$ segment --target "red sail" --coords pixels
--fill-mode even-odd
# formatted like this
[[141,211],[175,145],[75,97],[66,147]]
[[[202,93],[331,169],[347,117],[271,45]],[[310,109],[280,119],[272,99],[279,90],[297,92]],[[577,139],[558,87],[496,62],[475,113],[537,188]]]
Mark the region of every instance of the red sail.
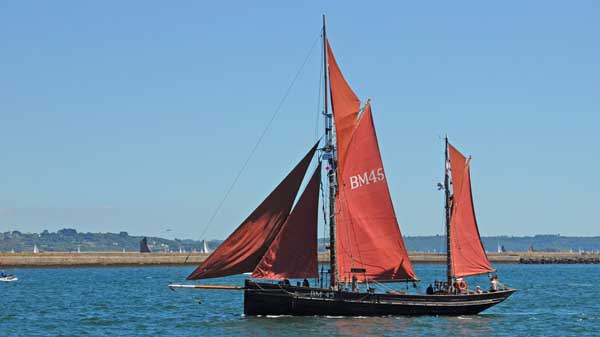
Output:
[[341,171],[345,165],[347,151],[354,128],[356,124],[358,115],[360,108],[360,101],[346,81],[338,66],[328,40],[327,43],[327,49],[329,69],[329,80],[331,88],[331,101],[334,113],[334,117],[336,132],[338,159],[338,165]]
[[[385,280],[412,280],[416,279],[397,221],[387,183],[371,113],[370,104],[367,103],[349,144],[347,155],[346,166],[337,178],[340,184],[336,204],[337,261],[339,268],[340,281],[351,280],[351,268],[366,269],[366,279]],[[356,274],[360,279],[363,274]]]
[[458,195],[461,190],[462,182],[467,162],[466,157],[450,144],[448,144],[450,164],[452,175],[452,185],[454,194]]
[[317,231],[321,165],[319,164],[317,168],[296,205],[277,236],[252,274],[254,278],[274,279],[297,278],[314,278],[318,276],[317,255]]
[[488,259],[481,241],[475,215],[471,189],[469,162],[463,155],[450,145],[450,157],[454,196],[453,197],[452,214],[450,224],[450,233],[451,249],[452,269],[454,277],[461,277],[486,273],[494,271]]
[[189,280],[211,278],[251,272],[259,262],[289,215],[290,211],[308,167],[317,147],[317,142],[300,162],[275,189],[237,229],[198,267],[186,278]]

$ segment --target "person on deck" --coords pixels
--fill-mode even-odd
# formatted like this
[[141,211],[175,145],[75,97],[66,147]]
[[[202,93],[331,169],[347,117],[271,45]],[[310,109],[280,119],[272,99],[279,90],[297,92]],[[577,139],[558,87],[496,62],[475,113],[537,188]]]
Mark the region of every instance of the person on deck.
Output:
[[305,287],[309,287],[309,283],[308,279],[305,278],[303,281],[302,286]]
[[358,286],[357,279],[356,275],[352,275],[352,279],[351,284],[352,288],[352,292],[357,292],[359,291]]
[[474,291],[478,294],[479,294],[483,293],[480,287],[481,286],[476,286],[476,291]]
[[493,292],[497,291],[498,289],[498,284],[497,275],[493,275],[491,278],[490,291]]
[[431,284],[430,284],[426,290],[426,292],[429,296],[430,295],[434,294],[434,290]]
[[4,271],[3,269],[1,272],[0,270],[0,277],[6,277],[7,276]]

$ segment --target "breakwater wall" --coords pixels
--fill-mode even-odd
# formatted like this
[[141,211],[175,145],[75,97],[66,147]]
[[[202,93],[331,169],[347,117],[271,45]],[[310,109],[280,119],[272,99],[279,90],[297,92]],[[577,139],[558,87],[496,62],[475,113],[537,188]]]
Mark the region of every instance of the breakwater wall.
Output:
[[0,253],[0,268],[41,268],[64,267],[87,267],[120,266],[142,266],[197,265],[206,259],[209,254],[197,253],[188,254],[184,253],[142,253],[128,252],[124,253],[118,252],[85,252],[80,253],[72,252],[48,252],[46,253]]
[[[580,253],[558,252],[512,252],[510,253],[488,253],[488,258],[492,264],[497,263],[532,264],[600,264],[600,253]],[[419,253],[415,252],[410,254],[411,262],[420,264],[435,263],[446,264],[446,254],[441,254]]]
[[[50,253],[0,253],[0,268],[41,268],[64,267],[140,266],[165,266],[198,265],[207,258],[208,254],[198,253],[154,253],[144,254],[140,253],[92,252],[79,253],[69,252],[52,252]],[[489,253],[489,258],[492,263],[537,264],[572,264],[576,263],[585,264],[600,264],[600,254],[556,253]],[[423,253],[414,252],[409,255],[412,262],[418,264],[446,264],[445,254]],[[329,253],[320,253],[319,261],[325,263],[329,261]]]

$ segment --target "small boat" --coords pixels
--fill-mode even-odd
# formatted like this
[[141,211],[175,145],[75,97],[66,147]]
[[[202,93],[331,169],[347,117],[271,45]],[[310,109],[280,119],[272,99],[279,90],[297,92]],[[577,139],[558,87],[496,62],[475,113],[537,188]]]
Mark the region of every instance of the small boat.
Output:
[[[436,282],[423,293],[411,293],[392,288],[394,283],[413,283],[418,281],[401,234],[391,198],[375,129],[370,100],[363,105],[344,78],[334,56],[325,31],[325,18],[323,18],[324,100],[325,131],[324,144],[317,142],[283,180],[231,235],[199,266],[188,276],[188,280],[206,279],[246,273],[252,273],[242,286],[229,286],[170,284],[171,290],[179,288],[239,290],[244,292],[244,315],[319,315],[344,316],[421,315],[465,315],[476,314],[507,299],[516,290],[499,283],[481,242],[473,204],[470,175],[470,161],[445,139],[445,181],[439,188],[444,190],[447,245],[445,281]],[[317,258],[317,231],[319,199],[323,194],[324,213],[329,229],[329,270],[319,272]],[[481,274],[491,275],[490,291],[469,288],[466,277]],[[318,163],[301,194],[300,187],[317,152]],[[323,161],[327,178],[320,182]],[[293,285],[288,279],[304,280]],[[312,287],[307,279],[315,279]],[[329,111],[328,97],[333,111]]]
[[0,282],[13,282],[18,280],[18,279],[15,275],[9,274],[8,275],[0,276]]

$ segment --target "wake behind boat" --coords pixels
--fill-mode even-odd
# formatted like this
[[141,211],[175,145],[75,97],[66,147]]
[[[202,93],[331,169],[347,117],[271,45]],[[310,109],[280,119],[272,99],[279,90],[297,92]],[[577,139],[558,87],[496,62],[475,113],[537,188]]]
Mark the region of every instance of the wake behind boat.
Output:
[[[182,288],[242,290],[244,294],[244,314],[249,315],[321,315],[344,316],[407,315],[461,315],[476,314],[505,300],[516,290],[501,285],[496,275],[492,275],[490,290],[470,289],[464,277],[494,273],[482,245],[474,212],[468,159],[445,140],[445,179],[444,183],[447,238],[447,272],[445,280],[428,287],[426,294],[415,294],[391,288],[394,283],[418,282],[401,234],[392,202],[380,152],[369,99],[361,109],[361,102],[346,81],[335,59],[327,37],[323,17],[323,33],[325,144],[320,147],[318,141],[284,179],[248,217],[187,279],[194,280],[221,277],[245,273],[252,273],[243,286],[168,285],[171,289]],[[317,254],[317,231],[319,199],[323,184],[328,193],[323,200],[329,233],[330,266],[327,272],[318,273]],[[303,192],[298,191],[316,152],[318,164]],[[321,182],[322,161],[326,162],[326,180]],[[289,279],[304,280],[293,285]],[[329,112],[329,96],[333,112]],[[313,287],[308,280],[313,278]]]

